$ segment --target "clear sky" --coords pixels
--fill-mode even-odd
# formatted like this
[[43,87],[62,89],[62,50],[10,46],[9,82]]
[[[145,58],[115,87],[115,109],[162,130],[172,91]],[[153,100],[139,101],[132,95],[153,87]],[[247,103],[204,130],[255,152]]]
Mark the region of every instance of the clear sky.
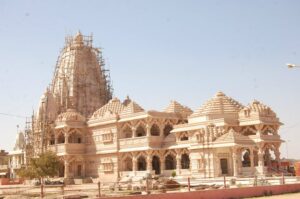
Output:
[[[300,64],[300,1],[295,0],[267,1],[260,0],[242,1],[238,0],[218,1],[180,0],[137,0],[77,1],[73,0],[29,1],[0,0],[0,112],[29,117],[37,107],[39,99],[46,87],[51,81],[57,57],[64,44],[64,35],[75,34],[78,30],[87,35],[93,33],[95,46],[102,47],[105,60],[110,70],[116,97],[123,99],[128,95],[146,109],[162,110],[173,99],[195,110],[220,90],[245,105],[256,99],[272,107],[284,124],[280,131],[282,138],[288,141],[288,145],[282,144],[281,152],[283,157],[287,157],[287,150],[289,158],[300,158],[299,148],[300,128],[300,68],[291,70],[284,65],[289,62]],[[9,150],[13,147],[18,124],[22,129],[26,119],[0,115],[0,147]]]

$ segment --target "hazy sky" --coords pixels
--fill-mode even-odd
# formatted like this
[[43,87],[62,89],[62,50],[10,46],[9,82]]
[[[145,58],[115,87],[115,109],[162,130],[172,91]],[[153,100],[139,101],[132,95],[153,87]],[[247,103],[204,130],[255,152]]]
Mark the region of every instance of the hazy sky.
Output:
[[[123,100],[127,94],[146,109],[162,110],[173,99],[195,110],[220,90],[245,105],[256,99],[272,107],[284,124],[279,132],[282,138],[290,141],[281,145],[282,158],[287,156],[287,149],[290,158],[300,158],[299,148],[300,128],[300,68],[291,70],[286,67],[286,63],[300,63],[300,1],[295,0],[267,1],[260,0],[238,1],[194,1],[186,0],[176,1],[172,0],[100,1],[53,1],[0,0],[0,112],[29,117],[37,106],[40,97],[51,80],[58,54],[64,43],[64,36],[74,34],[79,30],[86,35],[93,33],[95,46],[102,47],[105,60],[110,70],[114,88],[114,95]],[[25,119],[0,115],[0,147],[9,150],[13,147],[18,125],[24,127]]]

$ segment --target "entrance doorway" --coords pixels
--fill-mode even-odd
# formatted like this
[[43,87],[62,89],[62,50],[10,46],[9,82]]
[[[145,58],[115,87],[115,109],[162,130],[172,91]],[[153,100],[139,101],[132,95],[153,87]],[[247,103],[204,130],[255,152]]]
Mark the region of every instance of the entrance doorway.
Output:
[[220,159],[220,163],[222,175],[224,175],[228,174],[228,162],[226,158],[222,158],[224,159]]
[[81,171],[82,167],[83,166],[79,165],[77,167],[77,176],[80,177],[81,177]]
[[156,175],[160,174],[160,162],[159,157],[155,156],[153,156],[152,161],[152,167],[154,171],[155,169],[155,174],[158,174]]
[[65,168],[63,164],[60,164],[59,169],[59,177],[64,177]]

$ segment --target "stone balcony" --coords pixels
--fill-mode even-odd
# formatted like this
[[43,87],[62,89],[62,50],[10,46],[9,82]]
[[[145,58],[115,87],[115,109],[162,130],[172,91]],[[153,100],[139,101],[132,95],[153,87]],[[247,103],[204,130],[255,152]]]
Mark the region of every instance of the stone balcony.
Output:
[[138,149],[147,147],[156,148],[161,147],[162,138],[159,136],[145,136],[141,137],[129,138],[119,139],[119,142],[120,150],[133,150],[136,148]]
[[66,144],[59,144],[47,146],[49,150],[54,152],[58,154],[58,155],[71,154],[84,154],[85,152],[85,144],[81,143],[70,143]]

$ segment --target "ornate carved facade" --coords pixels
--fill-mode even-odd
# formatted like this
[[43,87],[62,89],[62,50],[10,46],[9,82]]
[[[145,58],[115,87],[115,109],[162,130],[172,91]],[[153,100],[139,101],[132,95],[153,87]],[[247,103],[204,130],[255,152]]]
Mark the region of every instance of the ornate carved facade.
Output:
[[[280,160],[279,147],[282,141],[278,133],[279,128],[281,124],[275,113],[268,107],[257,101],[251,102],[248,106],[244,106],[220,91],[195,112],[173,100],[164,111],[146,111],[134,101],[128,98],[122,102],[118,99],[114,98],[108,101],[110,94],[101,95],[101,92],[107,92],[103,85],[96,87],[94,81],[102,77],[99,71],[86,63],[95,64],[94,57],[84,56],[76,57],[76,50],[72,60],[80,59],[77,64],[71,64],[69,69],[57,69],[52,86],[45,94],[48,105],[47,109],[41,105],[37,116],[41,121],[45,116],[53,122],[49,124],[49,130],[45,137],[45,149],[54,151],[61,157],[64,164],[61,174],[66,178],[98,177],[103,181],[115,181],[123,178],[144,176],[148,173],[159,175],[170,176],[173,171],[178,175],[185,175],[201,177],[216,177],[224,175],[235,176],[244,176],[256,174],[263,175],[271,171],[272,163]],[[66,84],[56,75],[65,70],[76,71],[76,70],[93,71],[87,76],[78,76],[73,72],[72,81]],[[80,48],[85,45],[81,42],[83,36],[77,35],[72,42],[76,44],[74,48]],[[69,85],[82,84],[91,80],[91,83],[76,88]]]

